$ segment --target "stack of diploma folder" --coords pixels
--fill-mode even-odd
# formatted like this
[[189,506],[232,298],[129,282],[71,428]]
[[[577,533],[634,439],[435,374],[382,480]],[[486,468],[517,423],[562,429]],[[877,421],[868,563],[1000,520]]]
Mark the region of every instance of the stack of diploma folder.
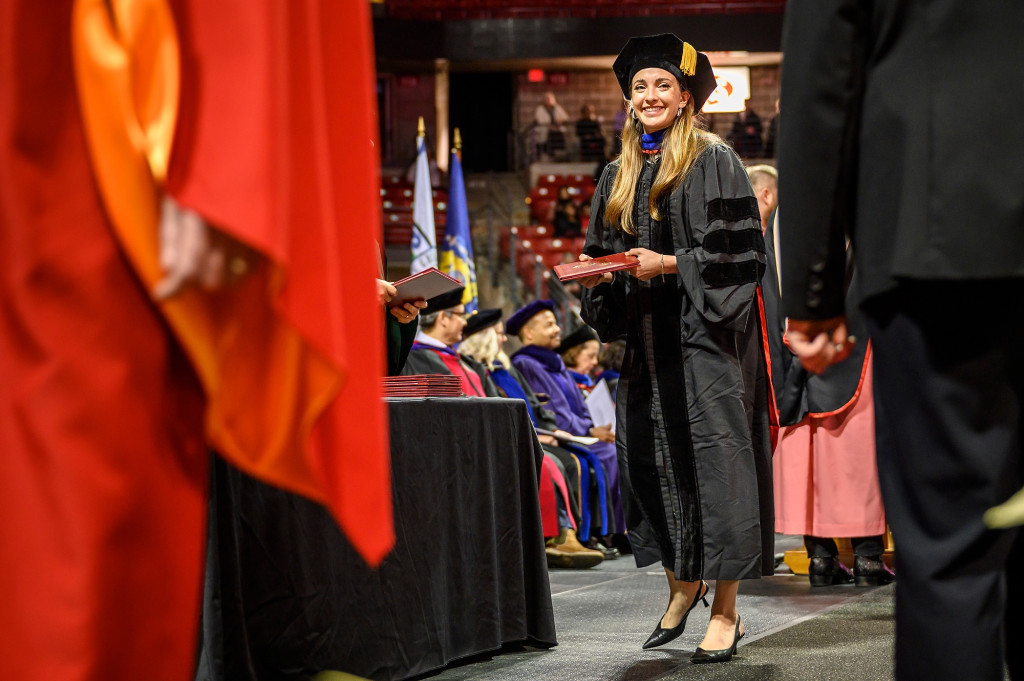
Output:
[[463,395],[459,376],[439,374],[422,374],[385,377],[382,382],[384,397],[388,398],[399,397],[459,397]]

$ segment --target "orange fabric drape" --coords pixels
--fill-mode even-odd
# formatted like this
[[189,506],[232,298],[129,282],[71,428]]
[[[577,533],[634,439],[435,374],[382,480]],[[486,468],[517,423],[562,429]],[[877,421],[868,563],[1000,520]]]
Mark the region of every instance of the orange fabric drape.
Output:
[[97,192],[79,114],[71,55],[72,0],[5,0],[0,3],[0,519],[0,582],[6,587],[0,605],[0,678],[39,681],[181,680],[193,673],[202,580],[209,460],[202,433],[203,398],[192,369],[117,243]]
[[150,289],[160,278],[157,243],[158,200],[163,191],[264,256],[263,264],[236,286],[215,294],[193,290],[159,307],[195,366],[207,397],[206,430],[210,442],[233,463],[249,473],[327,504],[356,548],[372,564],[378,564],[393,544],[386,413],[380,393],[384,343],[375,296],[375,242],[379,237],[378,164],[371,145],[376,126],[370,23],[366,4],[316,0],[226,1],[77,0],[74,18],[74,58],[84,121],[98,184],[117,236],[144,285]]
[[[378,392],[383,366],[383,335],[374,291],[379,195],[371,140],[375,127],[369,16],[364,3],[307,0],[258,2],[135,0],[1,0],[0,5],[0,515],[4,528],[0,547],[0,678],[76,681],[179,680],[193,673],[202,580],[209,441],[248,472],[327,503],[358,550],[371,563],[379,562],[393,542],[384,405]],[[157,305],[148,294],[157,279],[157,217],[160,194],[166,191],[263,255],[263,262],[237,287],[215,294],[196,291]]]

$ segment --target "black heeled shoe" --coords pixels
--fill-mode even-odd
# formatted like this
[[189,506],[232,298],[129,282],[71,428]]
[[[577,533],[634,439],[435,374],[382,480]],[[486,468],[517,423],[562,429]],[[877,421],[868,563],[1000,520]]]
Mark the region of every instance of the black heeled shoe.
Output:
[[895,573],[885,565],[884,561],[879,557],[855,556],[854,569],[855,583],[857,587],[879,586],[888,584],[896,580]]
[[706,597],[709,590],[707,583],[702,580],[699,588],[692,602],[685,612],[679,624],[670,629],[662,628],[660,619],[654,631],[642,647],[644,649],[651,649],[665,644],[679,637],[683,632],[689,614],[696,605],[698,601],[703,601],[705,607],[709,607]]
[[743,637],[745,632],[741,634],[740,629],[741,618],[738,614],[734,635],[734,640],[729,648],[717,650],[708,650],[698,647],[690,659],[692,663],[713,663],[729,661],[736,653],[738,641]]

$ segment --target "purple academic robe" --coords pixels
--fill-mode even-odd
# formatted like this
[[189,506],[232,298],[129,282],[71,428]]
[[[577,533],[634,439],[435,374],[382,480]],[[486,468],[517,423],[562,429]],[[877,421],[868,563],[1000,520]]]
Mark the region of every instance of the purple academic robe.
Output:
[[[546,407],[555,413],[558,428],[574,435],[587,436],[594,425],[583,395],[558,354],[551,350],[537,346],[526,346],[512,356],[511,361],[527,381],[534,392],[548,395],[549,399]],[[619,485],[619,467],[615,444],[599,442],[587,447],[600,459],[604,468],[611,498],[616,532],[624,532],[626,526]]]

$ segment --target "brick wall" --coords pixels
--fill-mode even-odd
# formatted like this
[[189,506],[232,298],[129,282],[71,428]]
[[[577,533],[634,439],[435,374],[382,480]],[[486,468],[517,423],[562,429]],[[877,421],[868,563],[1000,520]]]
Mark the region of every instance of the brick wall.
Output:
[[[516,79],[517,91],[515,121],[518,129],[523,130],[533,122],[535,109],[542,104],[544,94],[549,91],[553,92],[558,102],[568,114],[571,121],[578,120],[583,104],[591,104],[602,122],[602,129],[607,138],[610,134],[612,120],[624,102],[616,80],[610,70],[599,71],[564,71],[552,72],[559,76],[564,75],[567,81],[564,85],[552,85],[546,82],[530,84],[525,73],[518,74]],[[545,74],[550,78],[551,74]]]
[[[532,122],[536,107],[541,104],[545,92],[551,91],[573,121],[579,118],[582,105],[588,103],[594,106],[598,116],[602,121],[602,129],[606,136],[610,136],[612,120],[624,101],[617,82],[610,70],[597,71],[582,71],[556,72],[565,75],[566,84],[529,83],[525,73],[517,75],[517,86],[518,92],[516,118],[517,129],[522,130]],[[747,103],[761,118],[765,128],[775,112],[775,102],[779,95],[779,65],[750,67],[751,97]],[[713,119],[714,131],[724,137],[730,132],[733,114],[718,114]]]
[[[779,96],[779,66],[750,66],[750,80],[751,96],[747,103],[747,109],[756,112],[761,119],[764,131],[767,132],[768,124],[775,114],[776,107],[775,103]],[[731,130],[734,114],[723,114],[715,114],[711,119],[714,132],[725,138]]]
[[[592,104],[602,122],[602,129],[606,137],[610,137],[612,122],[623,101],[617,82],[610,70],[592,71],[550,71],[546,76],[564,77],[565,84],[529,83],[526,72],[517,74],[515,83],[517,91],[514,118],[516,129],[522,131],[532,123],[536,107],[541,104],[545,93],[551,90],[572,121],[579,119],[581,107],[585,104]],[[434,75],[430,73],[413,74],[382,74],[389,82],[390,155],[384,159],[385,165],[400,165],[411,163],[415,156],[415,141],[417,120],[420,115],[425,119],[429,138],[433,144],[435,120],[434,111]],[[759,114],[766,129],[775,111],[775,102],[779,95],[779,66],[754,66],[750,67],[751,95],[747,105]],[[729,133],[733,118],[732,114],[718,114],[713,118],[714,131],[723,136]],[[403,75],[416,76],[415,84],[409,79],[402,79]]]

